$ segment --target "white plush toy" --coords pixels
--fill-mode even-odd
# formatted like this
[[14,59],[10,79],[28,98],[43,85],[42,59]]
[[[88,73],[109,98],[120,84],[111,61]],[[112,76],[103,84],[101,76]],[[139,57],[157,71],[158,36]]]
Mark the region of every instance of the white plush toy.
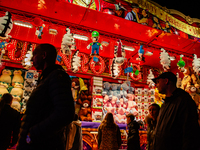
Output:
[[120,67],[119,69],[120,65],[117,64],[115,60],[117,58],[113,58],[113,61],[111,67],[110,66],[111,72],[111,78],[112,76],[115,80],[120,74]]
[[0,38],[3,39],[7,39],[9,36],[8,35],[11,31],[13,27],[13,23],[11,17],[12,17],[11,13],[7,11],[5,14],[5,16],[1,17],[0,18]]
[[194,55],[193,64],[192,62],[194,72],[198,75],[200,72],[200,58],[197,58],[197,56],[195,53]]
[[79,69],[80,66],[81,68],[81,59],[79,55],[79,50],[77,50],[74,54],[72,58],[71,69],[75,74]]
[[169,54],[164,50],[166,49],[161,48],[160,58],[160,62],[163,67],[164,71],[168,71],[166,70],[170,69],[171,60],[170,59]]
[[74,49],[76,48],[74,48],[75,42],[75,38],[74,40],[73,35],[74,34],[70,33],[70,29],[68,28],[66,28],[66,32],[68,32],[63,36],[61,45],[61,49],[62,53],[66,55],[70,55],[71,54],[71,50]]
[[119,38],[117,41],[117,44],[119,45],[115,46],[114,51],[114,57],[116,58],[115,61],[118,65],[122,65],[124,62],[126,58],[125,57],[125,53],[124,46]]
[[149,88],[153,88],[155,85],[155,83],[151,80],[154,78],[155,78],[152,71],[151,70],[150,68],[149,73],[147,77],[147,83],[149,86]]
[[32,67],[32,61],[31,60],[33,56],[32,51],[32,45],[30,45],[30,47],[27,52],[24,59],[22,61],[22,65],[25,69],[29,70],[28,69]]

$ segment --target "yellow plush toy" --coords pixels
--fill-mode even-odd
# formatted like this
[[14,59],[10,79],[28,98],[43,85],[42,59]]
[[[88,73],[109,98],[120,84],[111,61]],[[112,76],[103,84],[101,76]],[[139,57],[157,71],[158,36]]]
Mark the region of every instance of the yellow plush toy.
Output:
[[197,93],[197,88],[193,85],[191,85],[187,90],[191,96],[192,98],[195,102],[197,106],[197,109],[200,109],[200,95],[198,94]]
[[8,93],[9,93],[8,90],[8,88],[11,83],[11,73],[12,75],[11,70],[7,69],[3,69],[2,74],[0,77],[0,98],[3,94]]

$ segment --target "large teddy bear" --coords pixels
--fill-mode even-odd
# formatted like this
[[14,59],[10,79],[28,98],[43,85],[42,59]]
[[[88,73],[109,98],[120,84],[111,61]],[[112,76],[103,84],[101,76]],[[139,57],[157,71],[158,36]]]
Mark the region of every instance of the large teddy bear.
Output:
[[125,109],[122,107],[121,107],[117,109],[117,113],[118,114],[114,115],[115,121],[117,123],[121,123],[125,124],[126,122],[126,116],[125,112],[126,114],[126,109]]
[[8,93],[9,93],[8,88],[10,86],[11,82],[11,73],[12,75],[11,70],[7,69],[3,69],[2,74],[0,77],[0,98],[3,94]]

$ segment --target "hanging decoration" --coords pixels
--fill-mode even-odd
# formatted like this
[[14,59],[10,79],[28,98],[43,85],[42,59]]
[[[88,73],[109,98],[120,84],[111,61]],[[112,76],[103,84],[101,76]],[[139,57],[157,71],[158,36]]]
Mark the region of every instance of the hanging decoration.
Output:
[[26,69],[28,70],[29,69],[32,67],[32,61],[31,60],[33,56],[33,53],[32,52],[35,47],[35,44],[32,45],[31,43],[29,46],[29,49],[28,49],[26,54],[23,60],[22,61],[22,66]]
[[117,64],[115,59],[117,58],[112,58],[114,59],[110,59],[109,63],[110,69],[110,71],[109,71],[111,75],[111,77],[115,79],[121,75],[121,70],[122,72],[121,65]]
[[7,11],[5,14],[5,15],[6,16],[0,17],[0,39],[8,39],[10,37],[12,37],[8,35],[11,31],[13,27],[13,22],[11,18],[12,17],[11,13]]
[[75,44],[75,40],[72,33],[70,33],[70,29],[68,28],[66,28],[66,34],[63,36],[61,46],[61,52],[66,55],[71,55],[71,50],[75,50],[76,49]]
[[153,73],[151,69],[149,69],[149,73],[147,77],[147,83],[149,86],[149,88],[153,88],[155,85],[155,83],[151,80],[154,78],[155,78]]
[[81,58],[79,52],[79,50],[78,50],[73,54],[71,64],[71,69],[75,74],[78,70],[79,72],[79,68],[81,67]]
[[84,73],[88,73],[87,72],[89,68],[88,64],[87,64],[89,60],[87,56],[85,54],[81,53],[79,53],[81,58],[82,58],[81,61],[82,59],[81,64],[81,69]]
[[[137,81],[142,78],[140,70],[140,65],[135,64],[131,64],[131,65],[133,68],[133,72],[130,72],[129,74],[132,79],[136,81]],[[134,71],[135,69],[135,73]]]
[[99,41],[99,33],[97,31],[93,31],[92,34],[92,38],[91,36],[92,42],[93,43],[90,43],[87,47],[87,49],[90,49],[91,46],[92,49],[91,56],[95,55],[99,55],[99,47],[102,51],[103,48],[101,44],[102,43],[97,42]]
[[200,71],[200,59],[199,57],[198,59],[196,54],[192,55],[194,56],[192,64],[193,65],[193,69],[196,75],[199,75]]
[[12,40],[11,43],[9,43],[7,47],[8,53],[8,57],[12,60],[17,61],[21,61],[24,57],[26,53],[27,43],[28,42],[24,42],[23,45],[22,49],[20,49],[21,53],[20,57],[16,58],[15,55],[16,51],[17,41],[16,40]]
[[70,57],[68,57],[64,54],[61,52],[61,48],[58,53],[58,54],[62,59],[63,60],[65,65],[66,65],[67,69],[67,70],[71,69],[71,55],[72,55],[71,53]]
[[138,51],[138,58],[136,58],[136,60],[143,61],[145,61],[145,57],[143,56],[144,54],[143,43],[140,43],[140,47]]
[[182,73],[184,70],[185,65],[185,61],[182,59],[184,56],[185,55],[180,55],[180,59],[177,64],[179,71],[180,69]]
[[170,69],[171,60],[170,59],[169,55],[165,50],[164,48],[161,48],[160,59],[160,63],[163,67],[164,71],[168,71],[166,70]]
[[45,26],[45,24],[40,25],[42,26],[36,27],[36,30],[35,35],[37,35],[38,39],[42,39],[43,31],[43,30]]
[[115,63],[119,64],[117,65],[122,65],[124,62],[126,58],[125,57],[125,53],[124,46],[121,41],[121,39],[119,39],[118,38],[117,43],[119,45],[115,46],[114,51],[114,56],[116,59],[115,58]]

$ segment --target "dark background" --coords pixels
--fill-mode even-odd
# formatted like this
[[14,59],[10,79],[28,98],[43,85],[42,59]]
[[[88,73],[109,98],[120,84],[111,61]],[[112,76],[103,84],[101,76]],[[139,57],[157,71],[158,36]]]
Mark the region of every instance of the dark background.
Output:
[[196,1],[198,0],[151,0],[153,1],[164,7],[166,6],[166,8],[170,9],[174,9],[179,11],[184,14],[184,15],[189,16],[192,18],[196,18],[200,19],[200,0]]

